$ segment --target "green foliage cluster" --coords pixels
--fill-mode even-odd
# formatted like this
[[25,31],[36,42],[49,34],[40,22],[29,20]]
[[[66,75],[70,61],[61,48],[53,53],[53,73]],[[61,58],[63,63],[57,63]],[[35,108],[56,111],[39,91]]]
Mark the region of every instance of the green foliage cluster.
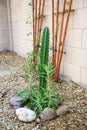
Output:
[[53,108],[55,111],[56,109],[61,101],[62,101],[62,96],[61,98],[58,94],[59,88],[58,88],[53,85],[57,84],[52,80],[51,81],[51,76],[52,76],[55,70],[50,63],[47,67],[47,65],[44,65],[44,70],[47,75],[46,82],[47,80],[47,87],[46,89],[42,88],[43,94],[40,90],[39,92],[39,87],[34,86],[33,85],[31,89],[27,88],[23,90],[24,91],[18,93],[18,95],[23,97],[24,98],[20,101],[23,103],[25,101],[29,100],[27,107],[33,110],[38,114],[36,115],[40,115],[40,114],[43,110],[44,108],[49,107]]
[[[55,70],[55,68],[49,62],[49,28],[45,26],[42,37],[42,41],[40,53],[39,55],[37,52],[33,52],[28,54],[28,62],[27,64],[23,66],[25,71],[25,75],[23,76],[25,79],[29,79],[30,85],[29,83],[29,88],[24,89],[22,92],[19,92],[17,93],[18,95],[23,97],[23,99],[21,101],[22,103],[26,101],[29,101],[27,105],[27,107],[35,111],[37,115],[40,115],[44,108],[49,107],[53,108],[55,110],[58,106],[62,99],[58,94],[59,88],[55,87],[55,83],[52,79],[52,75],[54,74]],[[38,78],[40,82],[38,86],[34,86],[32,82],[37,81]],[[34,55],[37,60],[35,61],[37,62],[33,62]]]
[[[29,81],[29,87],[32,87],[32,83],[36,81],[38,79],[39,75],[39,52],[32,52],[27,54],[28,56],[28,60],[27,64],[23,66],[25,73],[22,77]],[[33,58],[36,57],[37,59],[38,60],[34,62]]]
[[38,89],[34,89],[34,90],[30,99],[30,102],[28,104],[28,108],[30,108],[34,110],[37,114],[38,115],[40,115],[44,108],[49,107],[53,108],[55,110],[58,106],[58,105],[61,101],[61,97],[57,97],[59,96],[55,93],[59,90],[56,88],[47,88],[47,90],[45,89],[43,89],[43,95]]

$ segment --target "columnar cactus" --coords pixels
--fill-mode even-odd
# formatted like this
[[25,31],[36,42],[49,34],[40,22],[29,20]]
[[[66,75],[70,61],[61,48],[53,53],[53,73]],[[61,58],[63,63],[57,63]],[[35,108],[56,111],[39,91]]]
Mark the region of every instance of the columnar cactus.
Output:
[[49,32],[49,28],[47,27],[45,27],[43,31],[42,38],[41,46],[40,55],[40,65],[41,63],[40,70],[40,90],[46,88],[46,75],[44,69],[44,65],[48,65],[49,55],[49,37],[50,33]]

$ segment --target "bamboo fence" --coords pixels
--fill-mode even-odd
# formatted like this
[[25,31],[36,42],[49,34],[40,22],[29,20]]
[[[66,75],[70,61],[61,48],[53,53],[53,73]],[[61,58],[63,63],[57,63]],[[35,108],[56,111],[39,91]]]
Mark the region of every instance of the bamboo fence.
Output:
[[[62,57],[63,55],[65,42],[67,31],[69,21],[71,12],[74,12],[74,9],[72,9],[72,4],[73,0],[69,0],[68,6],[68,10],[67,8],[66,10],[67,0],[63,0],[62,3],[63,1],[62,5],[63,3],[62,11],[60,11],[60,0],[50,0],[52,3],[52,44],[53,48],[52,53],[52,63],[53,65],[56,69],[54,76],[54,79],[57,81],[59,77],[60,68]],[[44,12],[45,4],[47,1],[43,0],[32,0],[32,12],[33,16],[32,14],[33,20],[33,50],[37,52],[39,51],[41,35],[43,20],[44,16]],[[61,23],[59,20],[61,16]],[[66,17],[66,21],[65,19]]]

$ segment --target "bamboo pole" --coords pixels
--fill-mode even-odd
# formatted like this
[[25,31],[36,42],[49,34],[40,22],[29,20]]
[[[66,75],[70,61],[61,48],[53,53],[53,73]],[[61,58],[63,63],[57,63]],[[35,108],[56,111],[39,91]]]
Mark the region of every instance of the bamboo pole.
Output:
[[38,11],[39,9],[38,14],[38,31],[39,29],[39,24],[40,16],[41,12],[40,14],[41,10],[41,0],[39,0],[39,4]]
[[37,7],[38,5],[37,10],[38,8],[37,15],[37,29],[36,33],[37,31],[36,40],[36,52],[40,51],[39,50],[39,33],[38,29],[39,31],[40,18],[41,6],[41,0],[38,0]]
[[64,34],[63,43],[63,47],[64,49],[64,45],[66,36],[68,25],[70,16],[70,12],[72,5],[72,1],[74,0],[70,0],[70,3],[68,13],[66,24]]
[[35,16],[34,18],[35,26],[34,32],[35,36],[35,52],[36,50],[36,44],[37,32],[37,0],[35,0],[34,10]]
[[[41,4],[41,0],[39,1],[39,21],[38,21],[38,34],[37,35],[38,35],[38,45],[37,45],[38,47],[37,47],[37,51],[39,51],[39,46],[40,46],[41,30],[42,30],[43,17],[44,17],[44,7],[45,7],[45,0],[42,1],[42,4]],[[42,8],[41,8],[41,5],[42,5]],[[41,4],[41,5],[40,4]]]
[[41,16],[40,20],[39,29],[40,34],[41,34],[42,26],[44,14],[44,10],[45,4],[45,0],[43,0],[42,7],[42,12],[40,18]]
[[52,0],[52,44],[53,48],[52,53],[52,63],[54,66],[54,0]]
[[41,19],[40,29],[42,29],[42,23],[44,15],[44,10],[45,4],[45,0],[43,0],[42,6],[42,10]]
[[[55,73],[55,78],[57,80],[58,77],[57,76],[59,71],[59,62],[61,61],[59,59],[60,58],[60,53],[61,53],[61,46],[62,46],[62,34],[63,34],[63,26],[64,26],[64,12],[65,12],[66,0],[64,0],[64,5],[63,5],[62,21],[61,21],[61,26],[60,26],[60,38],[59,38],[59,44],[60,44],[58,47],[58,58],[57,58],[56,73]],[[60,46],[61,45],[61,46]]]
[[54,44],[54,65],[56,68],[56,60],[57,48],[58,35],[58,18],[59,6],[59,0],[57,0],[56,15],[56,27],[55,31],[56,29],[55,33],[55,37],[54,41],[55,39]]
[[70,14],[71,10],[70,12],[72,5],[72,0],[70,0],[70,3],[68,13],[65,27],[64,36],[62,44],[61,52],[59,58],[59,60],[57,68],[56,79],[58,78],[59,74],[60,66],[63,53],[65,40],[66,36],[66,32],[67,32],[68,25]]
[[32,12],[33,24],[33,51],[35,51],[35,40],[34,29],[35,29],[34,24],[34,0],[32,0]]
[[[35,38],[36,40],[35,36],[36,38],[35,33],[35,19],[34,21],[35,17],[35,11],[34,13],[35,6],[35,2],[36,1],[32,0],[32,12],[33,24],[33,50],[35,53]],[[33,60],[35,63],[35,56],[33,56]]]

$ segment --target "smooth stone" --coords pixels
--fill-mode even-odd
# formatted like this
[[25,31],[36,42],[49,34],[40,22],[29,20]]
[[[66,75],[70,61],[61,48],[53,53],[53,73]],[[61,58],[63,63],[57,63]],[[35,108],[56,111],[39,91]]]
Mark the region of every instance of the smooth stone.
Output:
[[22,100],[22,97],[20,96],[15,96],[10,99],[10,103],[13,107],[17,107],[21,106],[22,103],[18,101]]
[[40,116],[41,119],[44,120],[50,120],[56,117],[56,113],[52,108],[46,107],[48,108],[45,108]]
[[36,118],[36,113],[33,111],[27,108],[20,108],[16,109],[16,114],[18,118],[18,119],[24,122],[31,122],[35,120]]
[[70,112],[69,107],[65,105],[61,106],[56,110],[56,115],[59,116],[64,115]]

